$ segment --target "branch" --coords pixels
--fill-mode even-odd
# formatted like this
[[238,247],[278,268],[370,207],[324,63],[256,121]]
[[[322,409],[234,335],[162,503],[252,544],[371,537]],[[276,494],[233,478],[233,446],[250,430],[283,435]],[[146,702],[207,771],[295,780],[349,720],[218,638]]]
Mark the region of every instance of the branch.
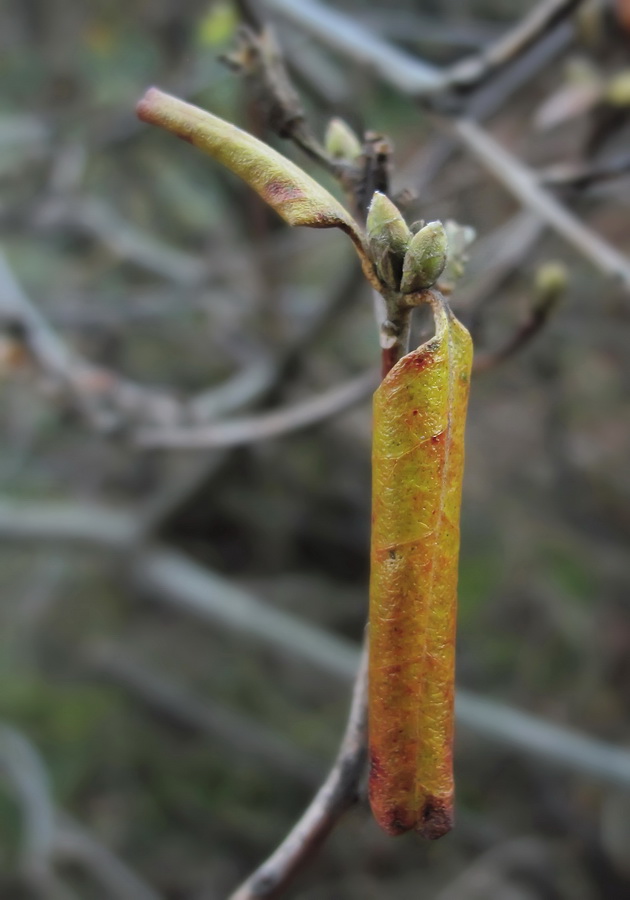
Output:
[[117,211],[98,198],[86,196],[67,200],[55,199],[42,209],[39,215],[39,224],[57,229],[61,226],[80,231],[99,241],[117,258],[128,261],[160,277],[184,286],[198,286],[209,278],[210,268],[206,261],[168,244],[125,220]]
[[410,92],[416,95],[432,93],[442,88],[442,74],[431,65],[420,61],[382,40],[372,32],[364,28],[355,20],[314,0],[264,0],[265,5],[340,52],[365,65],[379,75],[383,80],[388,81],[404,93]]
[[0,538],[10,540],[71,542],[124,551],[132,546],[140,532],[133,515],[106,506],[87,503],[76,503],[56,502],[42,503],[15,501],[3,497],[0,501]]
[[330,772],[309,806],[284,840],[268,859],[232,894],[230,900],[256,900],[261,897],[267,900],[278,897],[334,828],[341,818],[358,800],[360,783],[367,763],[367,643],[366,639],[359,664],[354,686],[351,708],[345,732],[336,759]]
[[459,119],[454,122],[453,130],[488,171],[504,185],[526,207],[534,211],[602,272],[621,282],[626,290],[630,290],[630,260],[581,221],[566,207],[560,203],[540,185],[535,173],[507,151],[477,124],[469,120]]
[[467,318],[466,323],[474,339],[479,328],[483,313],[499,286],[504,282],[521,266],[543,234],[545,227],[537,215],[528,210],[519,210],[508,220],[504,221],[493,231],[485,235],[475,243],[474,250],[466,270],[466,283],[457,289],[457,306],[460,311],[465,311]]
[[265,5],[340,52],[369,67],[384,80],[405,93],[418,97],[430,97],[453,89],[472,89],[502,67],[513,61],[576,8],[582,0],[544,0],[527,16],[485,51],[445,69],[441,69],[400,50],[347,16],[327,7],[315,0],[264,0]]
[[52,875],[52,861],[55,831],[55,811],[48,774],[38,753],[30,742],[16,729],[6,722],[0,722],[0,774],[9,787],[20,807],[23,833],[20,864],[23,875],[29,881],[39,884],[49,880]]
[[[541,186],[532,171],[502,147],[475,122],[464,119],[455,119],[451,126],[454,133],[480,161],[522,204],[535,212],[605,274],[617,279],[630,291],[630,261],[580,220]],[[359,26],[341,13],[333,12],[317,0],[264,0],[267,4],[324,42],[360,62],[369,62],[383,80],[408,95],[418,96],[418,83],[435,85],[438,76],[432,67],[427,75],[427,64],[413,58]],[[333,23],[336,31],[330,30]]]
[[538,171],[538,176],[541,183],[547,186],[558,187],[585,188],[611,180],[627,173],[630,169],[630,154],[624,153],[601,161],[573,163],[565,163],[554,165]]
[[4,255],[0,249],[0,317],[8,328],[16,332],[17,338],[23,342],[37,368],[56,386],[67,392],[90,423],[99,430],[110,431],[135,418],[165,423],[180,414],[179,402],[172,396],[136,385],[107,370],[88,363],[68,347],[32,302],[16,279]]
[[457,63],[449,69],[445,77],[446,86],[469,90],[476,87],[500,69],[512,62],[546,34],[557,24],[571,14],[583,0],[543,0],[506,34],[477,56]]
[[219,422],[201,427],[173,429],[141,429],[135,437],[136,443],[143,447],[155,448],[160,447],[194,449],[214,447],[229,447],[253,443],[291,433],[306,428],[340,413],[369,396],[378,384],[376,374],[371,370],[314,397],[296,404],[255,415]]
[[81,867],[86,872],[116,900],[161,900],[161,896],[121,859],[93,836],[89,831],[77,823],[68,815],[62,812],[57,815],[55,842],[55,854],[57,859],[64,863],[73,863]]
[[567,280],[567,274],[563,267],[558,264],[548,263],[539,270],[536,281],[536,296],[528,317],[524,321],[516,330],[503,347],[492,353],[475,358],[473,372],[477,373],[486,372],[497,367],[527,346],[544,327],[555,309],[566,288]]
[[181,399],[170,393],[136,384],[107,369],[92,364],[70,349],[27,295],[15,277],[4,254],[0,251],[0,323],[24,345],[37,369],[61,392],[67,394],[90,425],[100,432],[111,433],[125,428],[132,431],[144,427],[163,429],[199,425],[220,414],[257,399],[266,392],[277,377],[279,368],[266,359],[256,360],[249,366],[219,385],[186,399]]
[[31,741],[8,723],[0,722],[0,771],[14,792],[22,810],[24,835],[22,864],[24,877],[38,893],[57,900],[68,900],[74,896],[56,876],[53,865],[60,860],[71,860],[78,863],[119,900],[160,900],[159,895],[143,881],[116,856],[64,813],[59,813],[53,800],[49,776],[40,754]]
[[[261,642],[280,654],[313,666],[320,672],[347,684],[355,677],[359,660],[359,651],[355,644],[267,604],[225,578],[206,569],[178,552],[155,545],[137,550],[130,562],[130,578],[143,595],[213,626],[233,631],[242,637]],[[584,735],[574,730],[554,725],[540,718],[458,687],[456,702],[457,722],[471,731],[516,751],[625,789],[630,788],[630,752]],[[58,530],[41,528],[29,535],[18,529],[13,536],[7,519],[0,533],[5,540],[59,541]],[[24,508],[32,522],[41,514],[52,523],[56,504],[24,503]],[[76,516],[77,528],[73,536],[67,529],[63,540],[84,541],[82,516]],[[19,520],[16,504],[9,504],[13,517]],[[106,509],[98,515],[106,520],[110,514]],[[1,501],[0,509],[7,509],[6,502]]]
[[266,768],[311,788],[321,782],[322,767],[319,760],[296,747],[251,718],[206,699],[201,700],[182,685],[143,664],[121,647],[109,642],[100,642],[89,647],[83,655],[89,669],[96,675],[122,688],[160,716],[181,727],[209,737],[214,743],[221,742],[230,752],[249,760],[253,759]]

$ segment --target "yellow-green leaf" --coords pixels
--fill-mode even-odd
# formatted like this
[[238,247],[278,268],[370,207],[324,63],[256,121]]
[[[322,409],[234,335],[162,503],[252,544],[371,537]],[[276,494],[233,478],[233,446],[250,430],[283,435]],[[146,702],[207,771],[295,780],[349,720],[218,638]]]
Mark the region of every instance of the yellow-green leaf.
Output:
[[349,213],[330,193],[295,164],[267,145],[235,126],[197,107],[165,93],[156,88],[150,88],[137,106],[137,114],[143,121],[160,126],[204,151],[244,180],[274,209],[291,225],[319,228],[338,227],[347,232],[358,245],[362,245],[360,230]]
[[375,393],[373,435],[373,507],[370,596],[369,723],[370,756],[370,802],[377,821],[388,832],[395,835],[413,828],[431,839],[441,836],[451,828],[453,787],[452,762],[455,622],[459,543],[459,523],[464,454],[464,430],[472,357],[471,337],[446,306],[435,302],[436,334],[432,339],[401,359],[387,375]]

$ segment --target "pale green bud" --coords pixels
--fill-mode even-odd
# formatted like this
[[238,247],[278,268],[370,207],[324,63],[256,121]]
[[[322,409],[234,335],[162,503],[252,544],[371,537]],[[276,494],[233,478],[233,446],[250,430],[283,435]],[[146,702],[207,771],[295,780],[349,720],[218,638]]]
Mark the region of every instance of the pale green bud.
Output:
[[404,257],[411,240],[411,233],[400,212],[393,202],[385,195],[379,192],[375,192],[367,214],[366,227],[370,255],[376,267],[378,275],[387,286],[395,290],[399,290]]
[[400,289],[402,293],[415,293],[434,285],[445,267],[447,257],[448,243],[446,232],[441,222],[435,221],[427,224],[413,236],[404,259]]
[[626,107],[630,106],[630,70],[624,69],[611,78],[604,90],[604,98],[610,105],[621,107]]
[[347,123],[341,118],[336,117],[331,119],[328,125],[325,136],[325,148],[329,155],[335,159],[350,162],[354,162],[362,155],[362,146],[357,136]]
[[549,262],[541,265],[537,270],[535,277],[535,287],[538,298],[550,302],[554,302],[565,291],[568,281],[568,275],[566,267],[561,262]]

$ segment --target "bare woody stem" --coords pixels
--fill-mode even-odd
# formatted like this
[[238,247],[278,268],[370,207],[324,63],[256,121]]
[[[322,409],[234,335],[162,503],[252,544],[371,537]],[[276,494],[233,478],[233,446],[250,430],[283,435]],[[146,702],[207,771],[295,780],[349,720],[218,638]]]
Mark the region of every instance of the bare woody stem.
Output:
[[386,322],[382,324],[380,329],[381,349],[381,377],[385,377],[402,357],[408,352],[409,344],[411,317],[412,309],[398,305],[388,318]]
[[349,718],[337,757],[329,774],[309,806],[284,840],[274,852],[231,896],[228,900],[270,900],[279,896],[311,856],[329,835],[345,812],[356,803],[367,759],[367,650],[368,642],[366,637],[354,686]]

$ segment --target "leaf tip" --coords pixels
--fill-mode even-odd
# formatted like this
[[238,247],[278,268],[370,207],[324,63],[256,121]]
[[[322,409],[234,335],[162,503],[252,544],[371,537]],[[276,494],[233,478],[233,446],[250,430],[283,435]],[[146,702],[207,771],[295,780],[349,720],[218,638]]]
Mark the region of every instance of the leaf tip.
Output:
[[136,116],[142,121],[153,124],[154,120],[156,103],[159,99],[162,92],[155,86],[150,86],[145,92],[136,105]]

